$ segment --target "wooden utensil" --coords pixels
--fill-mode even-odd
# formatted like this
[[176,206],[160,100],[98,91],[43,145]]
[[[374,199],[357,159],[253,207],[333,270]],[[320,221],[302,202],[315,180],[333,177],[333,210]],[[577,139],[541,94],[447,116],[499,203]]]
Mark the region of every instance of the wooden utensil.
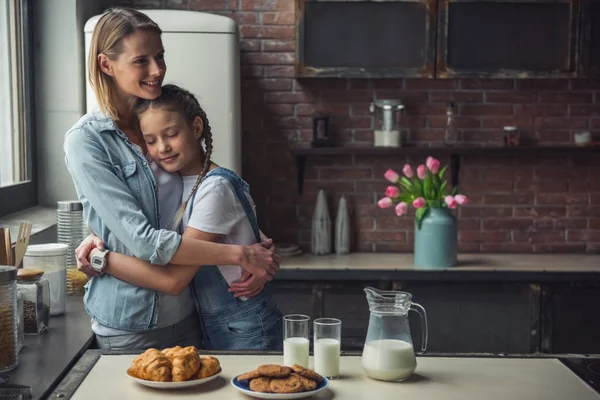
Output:
[[28,221],[22,221],[19,226],[18,238],[15,245],[15,267],[19,268],[27,249],[30,237],[32,227],[32,223]]
[[7,261],[8,261],[6,256],[7,252],[5,246],[4,228],[0,228],[0,265],[8,265]]
[[12,244],[11,240],[10,229],[8,228],[3,228],[4,230],[4,239],[5,239],[4,243],[6,258],[6,265],[10,265],[11,266],[15,264],[13,264],[12,249]]

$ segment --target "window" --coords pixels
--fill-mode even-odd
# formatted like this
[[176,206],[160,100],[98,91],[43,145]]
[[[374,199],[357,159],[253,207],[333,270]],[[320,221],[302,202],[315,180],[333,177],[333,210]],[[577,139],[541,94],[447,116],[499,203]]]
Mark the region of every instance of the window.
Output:
[[35,179],[33,120],[33,94],[31,52],[32,38],[30,0],[0,0],[0,216],[37,205],[37,189]]

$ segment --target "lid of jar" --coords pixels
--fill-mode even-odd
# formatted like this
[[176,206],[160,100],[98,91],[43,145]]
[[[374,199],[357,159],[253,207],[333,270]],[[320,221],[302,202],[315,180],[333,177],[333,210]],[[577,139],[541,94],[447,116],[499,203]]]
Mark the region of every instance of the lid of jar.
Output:
[[16,279],[17,275],[17,270],[14,266],[10,266],[0,265],[0,283],[4,283],[8,282],[13,281]]
[[38,269],[28,268],[20,268],[17,273],[17,280],[20,281],[31,281],[39,279],[44,273],[44,271]]
[[57,204],[57,210],[60,211],[82,211],[83,209],[82,203],[79,201],[58,201]]
[[28,246],[26,251],[25,256],[59,256],[66,255],[68,248],[68,244],[56,243],[49,243],[45,244],[33,245]]

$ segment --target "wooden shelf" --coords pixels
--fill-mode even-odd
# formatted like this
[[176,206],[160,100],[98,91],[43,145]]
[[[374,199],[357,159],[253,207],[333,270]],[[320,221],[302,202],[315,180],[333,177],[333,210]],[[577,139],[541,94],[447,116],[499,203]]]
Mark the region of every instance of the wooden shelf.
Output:
[[461,157],[466,156],[515,156],[536,154],[541,155],[583,155],[587,154],[600,155],[600,147],[580,147],[564,146],[530,146],[508,147],[499,146],[495,147],[460,146],[445,146],[429,147],[405,146],[396,148],[382,147],[331,147],[317,148],[296,146],[291,149],[292,154],[296,157],[298,191],[301,196],[303,190],[304,172],[307,157],[348,155],[363,156],[399,156],[403,157],[410,156],[450,156],[451,182],[453,186],[457,186]]

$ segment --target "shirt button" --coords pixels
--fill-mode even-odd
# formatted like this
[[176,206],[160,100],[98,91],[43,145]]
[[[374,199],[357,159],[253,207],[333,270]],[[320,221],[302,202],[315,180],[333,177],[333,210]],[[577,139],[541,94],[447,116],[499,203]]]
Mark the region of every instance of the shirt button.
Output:
[[145,160],[143,163],[143,166],[147,166],[148,164]]

